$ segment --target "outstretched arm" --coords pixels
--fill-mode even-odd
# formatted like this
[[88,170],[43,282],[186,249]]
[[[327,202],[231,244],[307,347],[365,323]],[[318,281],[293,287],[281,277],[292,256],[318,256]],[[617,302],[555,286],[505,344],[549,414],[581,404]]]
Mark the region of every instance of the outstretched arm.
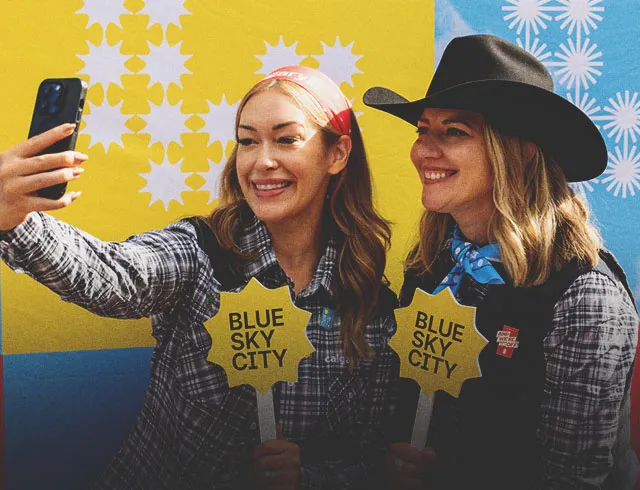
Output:
[[54,291],[65,300],[79,305],[99,315],[122,318],[142,317],[170,308],[190,293],[202,258],[193,227],[185,222],[177,223],[164,230],[147,233],[133,237],[121,243],[105,242],[38,211],[58,209],[69,205],[78,195],[69,192],[59,200],[51,200],[35,195],[38,189],[76,178],[80,175],[78,165],[87,157],[73,152],[36,156],[38,152],[67,135],[73,125],[63,125],[23,142],[0,154],[0,256],[10,268],[23,271]]

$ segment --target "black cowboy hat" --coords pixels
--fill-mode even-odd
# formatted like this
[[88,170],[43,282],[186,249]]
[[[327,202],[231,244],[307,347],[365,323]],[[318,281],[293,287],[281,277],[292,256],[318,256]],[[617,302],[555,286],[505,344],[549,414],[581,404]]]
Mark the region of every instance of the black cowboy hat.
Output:
[[469,110],[480,113],[494,127],[505,133],[519,136],[532,141],[550,154],[562,169],[569,182],[589,180],[601,174],[607,166],[607,149],[599,130],[585,113],[567,100],[553,92],[553,80],[544,65],[528,52],[498,37],[487,35],[471,35],[452,39],[446,48],[424,98],[411,102],[391,90],[380,87],[370,88],[364,95],[363,101],[366,105],[387,112],[415,125],[426,107]]

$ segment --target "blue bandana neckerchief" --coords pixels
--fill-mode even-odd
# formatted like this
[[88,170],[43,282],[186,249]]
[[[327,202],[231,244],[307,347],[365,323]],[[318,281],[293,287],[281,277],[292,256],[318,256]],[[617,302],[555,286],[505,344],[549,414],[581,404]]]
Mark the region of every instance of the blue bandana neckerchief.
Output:
[[491,261],[500,261],[500,251],[497,243],[491,243],[479,248],[475,245],[465,240],[462,236],[457,226],[455,226],[454,233],[451,245],[451,251],[455,264],[451,270],[439,285],[435,289],[432,294],[436,294],[448,286],[455,297],[459,288],[463,274],[468,274],[474,278],[478,283],[485,284],[504,284],[504,281],[491,263]]

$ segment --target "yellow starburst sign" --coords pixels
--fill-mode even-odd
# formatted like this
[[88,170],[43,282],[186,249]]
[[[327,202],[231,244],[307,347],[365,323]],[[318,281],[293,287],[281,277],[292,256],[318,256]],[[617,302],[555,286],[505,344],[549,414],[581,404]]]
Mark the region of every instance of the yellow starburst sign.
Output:
[[400,357],[400,376],[416,380],[425,395],[440,390],[446,391],[453,396],[458,397],[463,382],[467,379],[481,376],[478,361],[478,354],[488,342],[478,331],[475,325],[475,307],[459,305],[448,287],[435,295],[431,295],[417,288],[412,302],[408,307],[395,310],[397,329],[389,344]]
[[297,307],[292,303],[288,287],[284,286],[276,289],[267,289],[253,277],[244,289],[237,293],[221,293],[219,312],[204,324],[212,338],[212,347],[208,354],[208,360],[221,366],[225,369],[230,387],[245,384],[253,386],[262,396],[278,381],[297,382],[298,366],[301,359],[310,355],[314,350],[306,334],[306,329],[311,313]]

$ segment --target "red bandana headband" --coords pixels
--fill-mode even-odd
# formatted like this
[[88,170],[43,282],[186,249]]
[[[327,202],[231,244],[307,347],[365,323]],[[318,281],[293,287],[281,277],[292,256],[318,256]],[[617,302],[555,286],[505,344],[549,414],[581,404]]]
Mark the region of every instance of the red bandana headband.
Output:
[[319,71],[305,66],[286,66],[277,69],[268,74],[260,83],[270,80],[284,80],[289,81],[298,85],[304,89],[315,99],[325,112],[334,128],[342,135],[350,135],[351,131],[351,107],[349,102],[336,84],[330,78]]

